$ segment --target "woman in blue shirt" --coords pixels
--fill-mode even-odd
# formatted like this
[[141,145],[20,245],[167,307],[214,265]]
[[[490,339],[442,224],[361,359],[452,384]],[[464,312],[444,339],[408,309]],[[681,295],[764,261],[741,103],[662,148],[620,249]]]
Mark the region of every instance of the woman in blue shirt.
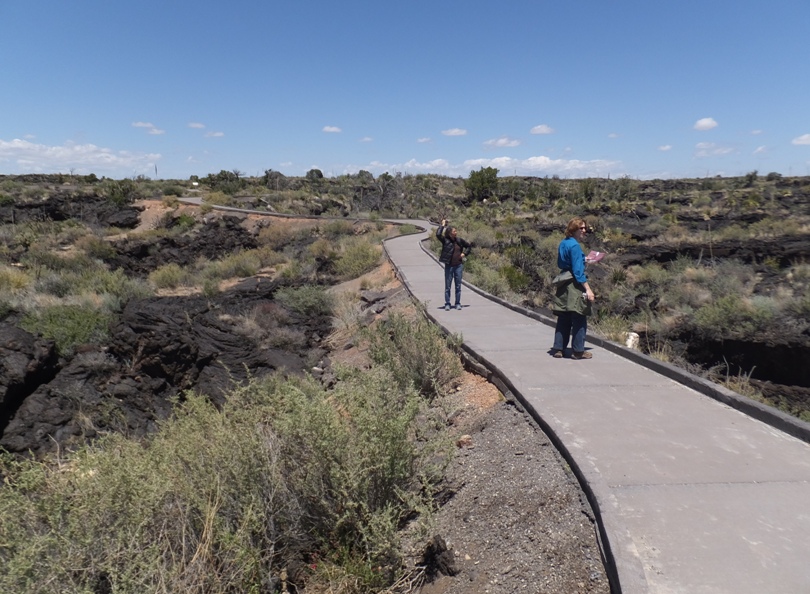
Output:
[[585,338],[587,330],[587,317],[591,312],[591,305],[595,298],[585,273],[585,255],[579,243],[587,232],[586,222],[580,218],[573,218],[567,225],[565,236],[558,247],[558,266],[563,273],[569,272],[561,276],[568,277],[557,283],[552,309],[557,318],[554,342],[551,353],[554,358],[561,358],[570,338],[573,352],[572,359],[591,359],[593,354],[585,351]]

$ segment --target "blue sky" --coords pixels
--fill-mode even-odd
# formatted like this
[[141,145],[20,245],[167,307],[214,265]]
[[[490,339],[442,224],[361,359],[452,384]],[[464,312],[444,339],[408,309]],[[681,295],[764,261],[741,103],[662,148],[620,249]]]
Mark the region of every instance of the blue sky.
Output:
[[0,173],[62,172],[123,178],[139,175],[174,180],[231,169],[258,176],[270,168],[295,177],[318,167],[327,177],[360,171],[465,176],[481,167],[497,167],[503,175],[579,177],[626,175],[641,179],[779,172],[785,175],[810,175],[810,3],[806,0],[533,0],[340,1],[146,0],[125,3],[106,0],[0,0]]

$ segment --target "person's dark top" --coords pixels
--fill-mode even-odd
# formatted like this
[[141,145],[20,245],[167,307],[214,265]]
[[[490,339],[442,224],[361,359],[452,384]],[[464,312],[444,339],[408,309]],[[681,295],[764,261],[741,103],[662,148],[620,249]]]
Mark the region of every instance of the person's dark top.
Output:
[[443,245],[439,259],[439,262],[453,266],[463,263],[462,254],[465,258],[470,253],[472,246],[469,242],[459,237],[453,238],[450,235],[451,226],[440,226],[437,230],[436,235]]

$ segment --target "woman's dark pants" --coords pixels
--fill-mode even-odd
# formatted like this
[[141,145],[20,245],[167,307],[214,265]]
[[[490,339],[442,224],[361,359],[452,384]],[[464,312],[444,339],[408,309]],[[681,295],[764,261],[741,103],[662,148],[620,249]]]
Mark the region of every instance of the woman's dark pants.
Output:
[[451,285],[454,281],[455,285],[455,306],[460,305],[461,292],[463,269],[463,264],[459,264],[455,266],[451,266],[450,264],[445,264],[445,305],[450,305]]
[[585,349],[585,340],[587,329],[587,317],[583,315],[573,312],[562,312],[557,314],[557,319],[553,349],[562,351],[567,345],[570,337],[573,352],[583,352]]

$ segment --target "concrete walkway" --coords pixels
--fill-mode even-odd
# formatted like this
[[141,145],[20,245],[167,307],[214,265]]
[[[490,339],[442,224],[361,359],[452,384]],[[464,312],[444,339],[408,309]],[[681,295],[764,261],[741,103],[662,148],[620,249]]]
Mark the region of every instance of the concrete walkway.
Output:
[[[593,360],[554,359],[547,354],[553,340],[553,327],[465,287],[462,293],[463,311],[443,311],[443,272],[441,266],[419,246],[424,233],[390,239],[385,242],[387,254],[412,295],[426,305],[428,315],[448,332],[463,335],[464,348],[496,374],[547,431],[579,477],[598,517],[602,543],[614,591],[623,593],[698,594],[720,593],[783,594],[810,593],[810,444],[624,356],[619,349],[589,344]],[[810,425],[774,414],[795,435],[810,435]],[[407,221],[425,228],[425,221]],[[763,412],[758,404],[751,410]]]

